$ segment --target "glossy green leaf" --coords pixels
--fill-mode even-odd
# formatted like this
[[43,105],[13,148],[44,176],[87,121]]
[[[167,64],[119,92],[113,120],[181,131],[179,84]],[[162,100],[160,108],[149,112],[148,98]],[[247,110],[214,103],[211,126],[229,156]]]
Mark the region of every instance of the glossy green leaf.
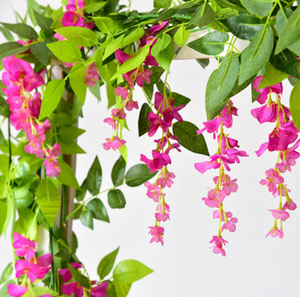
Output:
[[70,63],[74,63],[80,60],[81,58],[81,53],[79,49],[75,43],[71,41],[65,40],[56,42],[50,43],[48,43],[47,46],[54,55],[60,60],[64,62]]
[[174,100],[174,108],[178,107],[182,105],[186,105],[192,100],[182,95],[175,92],[172,92],[172,97]]
[[2,284],[8,281],[11,276],[13,272],[13,264],[12,262],[8,264],[3,271],[2,276],[1,274],[0,284]]
[[176,32],[174,36],[174,40],[176,44],[180,47],[181,47],[187,42],[190,37],[190,31],[186,29],[187,28],[183,25],[179,27],[179,28]]
[[95,219],[100,220],[108,223],[110,222],[108,214],[106,209],[104,205],[100,199],[98,198],[94,198],[96,199],[92,199],[86,206],[92,212],[94,220]]
[[268,60],[272,52],[273,47],[274,39],[273,33],[271,27],[267,27],[267,29],[261,28],[254,36],[251,41],[249,46],[242,52],[241,57],[240,75],[239,80],[239,85],[240,85],[253,75],[257,73],[260,69],[264,67]]
[[207,55],[217,55],[224,51],[224,45],[229,39],[229,38],[228,34],[223,32],[214,31],[210,33],[209,33],[202,37],[187,44],[187,46],[193,49],[194,50]]
[[115,261],[116,258],[119,251],[119,246],[118,248],[103,258],[98,265],[97,269],[97,273],[100,278],[100,280],[104,279],[111,271],[114,265]]
[[224,108],[227,104],[227,100],[225,100],[230,93],[234,86],[238,76],[239,72],[239,60],[238,56],[235,52],[231,52],[224,58],[219,68],[214,72],[213,72],[208,81],[206,89],[205,107],[208,120],[211,120],[219,114]]
[[152,177],[156,175],[157,172],[153,173],[151,173],[151,172],[147,165],[143,164],[138,164],[133,166],[127,171],[127,172],[125,176],[125,181],[128,186],[132,187],[136,187],[151,179]]
[[125,175],[126,163],[123,157],[121,155],[114,165],[112,169],[111,176],[112,181],[114,186],[116,187],[122,185],[124,180]]
[[58,180],[62,183],[73,188],[78,189],[80,188],[76,178],[75,174],[70,166],[65,162],[61,159],[59,159],[59,167],[61,171],[58,176],[57,179]]
[[258,16],[265,16],[271,11],[273,4],[271,3],[265,2],[261,2],[257,0],[241,0],[242,5],[251,13]]
[[87,208],[84,208],[80,214],[79,218],[81,223],[85,226],[92,230],[93,230],[94,227],[93,222],[93,215],[92,211]]
[[288,47],[300,39],[300,7],[298,7],[292,14],[285,25],[280,34],[279,37],[275,51],[276,56],[279,52],[280,52]]
[[68,263],[68,267],[72,275],[78,284],[85,288],[90,289],[90,283],[89,279],[76,270],[72,265]]
[[39,120],[43,119],[54,111],[61,99],[64,91],[65,85],[65,81],[60,79],[56,79],[49,82],[46,87],[43,98],[39,117]]
[[131,284],[132,283],[139,280],[144,277],[153,272],[154,271],[142,263],[138,261],[134,260],[124,260],[117,264],[118,265],[114,268],[113,275],[114,281],[121,283]]
[[28,50],[28,47],[22,45],[17,42],[8,42],[0,44],[0,59],[2,59],[6,57],[11,56],[24,52]]
[[53,34],[53,30],[51,28],[52,22],[53,24],[53,19],[47,17],[39,13],[35,10],[33,10],[33,13],[38,25],[48,37],[51,37]]
[[293,121],[298,130],[300,130],[300,83],[298,83],[293,89],[290,96],[290,107],[291,115],[293,119]]
[[108,202],[109,206],[113,209],[121,209],[125,207],[126,203],[125,197],[124,196],[121,190],[117,189],[113,190],[110,190],[108,193]]
[[43,65],[47,65],[48,63],[49,55],[50,57],[50,52],[48,48],[45,44],[46,43],[33,43],[35,44],[30,44],[29,47],[32,53]]
[[222,20],[222,21],[231,32],[240,39],[251,40],[255,34],[262,26],[261,24],[263,23],[260,18],[250,15],[246,14],[243,14],[235,16]]
[[108,17],[94,17],[93,20],[94,20],[96,25],[100,31],[101,32],[105,34],[109,34],[111,35],[114,33],[115,29],[115,25],[112,19]]
[[32,290],[34,294],[34,296],[38,297],[44,295],[57,296],[60,294],[57,292],[44,287],[33,286]]
[[85,132],[86,131],[75,126],[62,126],[64,127],[60,127],[58,131],[58,135],[66,140],[72,140],[77,138]]
[[289,75],[278,70],[271,65],[273,64],[268,63],[265,68],[265,72],[261,81],[258,88],[260,88],[259,89],[268,87],[279,83],[285,79],[288,78]]
[[34,29],[30,26],[25,24],[20,23],[16,24],[12,24],[0,22],[6,28],[12,32],[13,32],[24,38],[31,40],[35,40],[38,39],[38,36]]
[[198,26],[200,28],[206,26],[214,21],[215,15],[214,11],[207,2],[205,2],[197,8],[189,22],[188,25],[190,27],[194,25],[194,26]]
[[144,29],[141,27],[139,27],[126,36],[124,37],[123,42],[123,47],[125,47],[125,46],[133,43],[138,40],[139,40],[143,37],[144,33]]
[[86,96],[87,86],[85,82],[86,78],[85,79],[86,73],[86,67],[84,64],[78,63],[72,67],[70,75],[70,83],[73,90],[76,95],[82,104],[84,104]]
[[150,107],[147,103],[144,103],[141,108],[139,115],[138,123],[138,127],[139,137],[143,135],[149,131],[150,124],[151,124],[148,120],[148,114],[152,111]]
[[154,0],[154,7],[157,8],[162,8],[166,9],[166,8],[170,7],[170,6],[172,2],[172,0]]
[[61,204],[60,196],[57,189],[53,183],[50,178],[44,178],[40,183],[36,191],[37,202],[41,209],[50,226],[50,228],[53,224],[59,211]]
[[300,78],[297,67],[297,56],[288,49],[286,49],[276,55],[272,54],[269,61],[276,69],[287,74],[296,78],[300,79]]
[[87,183],[88,191],[93,195],[97,195],[100,191],[100,189],[102,181],[102,171],[101,166],[99,161],[98,156],[96,156],[92,165],[87,175]]
[[187,121],[184,121],[180,122],[176,122],[173,126],[173,131],[174,135],[178,137],[180,145],[181,145],[187,149],[192,152],[209,156],[209,154],[205,140],[202,134],[198,135],[197,134],[197,130],[199,130],[195,125]]
[[90,4],[84,7],[83,6],[83,11],[88,13],[92,13],[96,12],[104,7],[107,3],[106,0],[105,2],[101,2],[95,3]]
[[135,56],[128,60],[124,62],[120,68],[117,71],[110,79],[111,81],[115,79],[120,75],[128,72],[140,66],[144,61],[149,53],[150,47],[151,44],[147,44],[149,45],[144,46]]
[[95,45],[98,41],[98,38],[95,32],[87,28],[74,26],[70,26],[68,27],[64,27],[56,29],[55,32],[65,37],[67,40],[72,41],[76,44],[80,46],[87,47],[91,47]]
[[85,179],[80,188],[80,189],[77,190],[75,196],[78,202],[83,201],[86,195],[87,189],[87,180]]

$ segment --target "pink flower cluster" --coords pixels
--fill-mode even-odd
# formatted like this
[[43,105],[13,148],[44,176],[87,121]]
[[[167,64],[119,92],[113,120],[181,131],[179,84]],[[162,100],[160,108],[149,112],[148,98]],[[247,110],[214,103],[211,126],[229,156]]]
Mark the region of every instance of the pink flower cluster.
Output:
[[[285,170],[291,171],[291,166],[294,166],[300,155],[296,150],[299,146],[300,140],[297,140],[299,132],[292,121],[289,108],[285,106],[281,103],[281,97],[283,88],[281,83],[266,88],[258,89],[258,88],[263,76],[258,76],[253,83],[254,87],[260,94],[257,100],[262,106],[254,109],[250,112],[260,123],[271,122],[271,123],[275,122],[275,127],[269,135],[269,139],[268,142],[262,144],[258,151],[256,151],[257,156],[261,155],[267,150],[271,152],[274,151],[278,151],[278,157],[275,167],[266,171],[266,179],[262,179],[260,183],[267,186],[270,193],[275,197],[280,196],[279,208],[271,210],[271,214],[275,220],[273,228],[268,232],[267,236],[278,237],[283,238],[283,231],[282,222],[289,218],[288,210],[294,210],[297,206],[289,196],[289,190],[284,183],[284,179],[281,175],[287,171]],[[278,230],[277,221],[280,220],[280,227]],[[285,203],[283,203],[283,197],[285,197]],[[272,97],[272,93],[275,98],[275,101]]]
[[155,95],[155,99],[154,106],[157,112],[150,112],[148,115],[148,121],[151,123],[149,129],[148,136],[154,136],[159,129],[161,129],[162,137],[154,142],[157,143],[156,149],[152,151],[152,159],[148,159],[145,155],[141,155],[141,161],[146,163],[152,173],[154,173],[158,170],[160,171],[156,180],[152,185],[149,181],[144,184],[148,188],[147,192],[147,196],[157,203],[157,206],[155,216],[155,224],[153,227],[149,227],[152,237],[150,242],[159,242],[163,245],[164,228],[160,226],[161,222],[164,222],[169,219],[170,206],[165,201],[165,195],[164,190],[166,187],[171,188],[175,174],[168,171],[168,165],[171,164],[171,159],[169,154],[172,149],[180,151],[179,148],[178,139],[171,133],[169,129],[172,125],[172,121],[175,119],[179,121],[183,120],[178,111],[182,109],[185,105],[174,108],[174,100],[172,97],[172,93],[170,92],[168,97],[161,94],[158,91]]
[[39,158],[47,157],[44,162],[46,169],[46,175],[56,177],[60,174],[59,162],[55,159],[61,154],[60,150],[61,148],[59,144],[56,144],[52,147],[45,143],[46,137],[45,133],[50,130],[51,125],[48,119],[43,122],[38,121],[38,119],[42,102],[40,93],[35,91],[33,95],[30,92],[44,84],[44,78],[39,74],[34,72],[31,65],[27,62],[12,56],[3,59],[3,66],[5,70],[2,75],[2,81],[7,88],[3,88],[2,90],[7,96],[7,102],[12,112],[10,119],[11,124],[18,130],[23,129],[26,133],[29,143],[25,146],[25,150],[27,153],[34,154]]
[[218,208],[213,213],[213,218],[219,220],[219,228],[218,235],[213,237],[213,239],[209,242],[215,244],[212,248],[214,253],[221,253],[224,257],[226,254],[224,248],[227,242],[222,236],[222,231],[227,230],[233,233],[236,229],[236,224],[239,220],[234,217],[231,212],[225,212],[223,203],[226,197],[238,190],[237,179],[232,179],[229,175],[225,173],[225,169],[230,172],[229,164],[240,163],[239,157],[243,157],[248,156],[245,151],[238,150],[239,146],[237,140],[229,137],[224,132],[224,127],[231,128],[233,123],[233,115],[237,117],[237,110],[233,105],[231,100],[219,115],[212,120],[203,123],[205,127],[197,132],[198,135],[206,131],[213,134],[214,139],[217,139],[218,147],[217,153],[211,156],[209,161],[201,162],[195,164],[195,168],[202,174],[209,169],[219,169],[219,174],[213,178],[215,186],[214,188],[209,190],[207,196],[202,199],[209,208]]
[[[139,67],[128,72],[122,75],[126,82],[125,86],[118,86],[115,90],[115,95],[120,97],[123,100],[119,107],[112,110],[111,117],[104,120],[104,122],[109,124],[114,130],[112,138],[106,138],[107,142],[103,144],[104,149],[108,151],[111,147],[114,150],[118,149],[126,143],[126,141],[119,138],[120,120],[126,119],[126,114],[125,110],[130,111],[139,108],[138,102],[133,100],[133,93],[135,82],[139,87],[143,87],[144,83],[150,84],[150,76],[152,75],[152,71],[147,67],[151,66],[158,67],[158,64],[155,58],[151,55],[151,51],[153,46],[157,40],[153,34],[160,31],[167,25],[169,21],[166,21],[154,26],[150,30],[150,35],[144,35],[141,39],[139,49],[143,48],[146,44],[151,44],[148,55],[143,62]],[[129,59],[133,58],[133,55],[128,54],[118,49],[115,53],[116,59],[121,65]]]
[[[19,278],[24,275],[28,277],[23,278],[21,285],[12,283],[7,286],[9,296],[20,297],[24,295],[27,291],[29,286],[38,279],[43,279],[50,269],[53,258],[51,254],[47,254],[37,257],[36,256],[36,242],[30,240],[15,232],[13,235],[14,243],[13,241],[13,246],[15,250],[15,254],[22,259],[18,259],[15,263],[15,269],[16,273],[14,277]],[[43,295],[45,297],[49,296]]]
[[[72,275],[69,269],[67,268],[59,270],[59,273],[62,277],[64,283],[65,283],[61,288],[63,294],[66,295],[70,296],[73,294],[77,297],[88,296],[86,291],[89,291],[91,297],[107,297],[108,282],[104,282],[100,284],[95,281],[92,281],[91,284],[92,285],[90,290],[83,288],[80,284],[75,281],[71,281],[72,279]],[[83,266],[79,263],[71,263],[72,266],[80,273],[81,273],[79,269]]]

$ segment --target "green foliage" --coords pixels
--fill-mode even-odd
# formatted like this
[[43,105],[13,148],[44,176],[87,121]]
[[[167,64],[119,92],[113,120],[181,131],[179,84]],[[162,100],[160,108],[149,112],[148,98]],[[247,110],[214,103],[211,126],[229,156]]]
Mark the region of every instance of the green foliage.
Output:
[[172,0],[154,0],[154,7],[157,8],[162,8],[166,9],[166,8],[170,7],[170,6],[172,2]]
[[68,267],[72,275],[78,284],[79,284],[85,288],[90,289],[90,283],[89,279],[76,270],[71,264],[68,264]]
[[57,189],[53,183],[50,178],[44,178],[40,183],[36,191],[37,202],[41,209],[50,226],[50,228],[53,224],[59,211],[61,204],[61,202],[59,194]]
[[293,89],[290,96],[290,107],[291,115],[293,119],[293,121],[298,130],[300,129],[300,83],[298,83]]
[[102,171],[100,163],[98,157],[96,156],[92,165],[87,175],[87,188],[89,192],[93,195],[97,195],[100,191],[100,189],[102,181]]
[[179,27],[179,28],[176,32],[174,36],[174,40],[176,44],[180,47],[181,47],[187,42],[190,37],[190,31],[186,29],[187,28],[183,25]]
[[126,163],[123,157],[121,155],[114,165],[112,169],[111,176],[112,181],[114,186],[116,187],[122,185],[124,180],[125,175]]
[[89,209],[92,213],[94,219],[100,220],[108,223],[110,222],[107,211],[104,205],[100,199],[98,198],[94,198],[86,205],[87,209]]
[[116,208],[120,209],[125,207],[126,203],[126,201],[124,195],[121,190],[117,189],[113,190],[110,190],[108,193],[108,203],[110,207],[114,209]]
[[43,98],[39,117],[39,120],[43,119],[54,111],[61,99],[65,86],[65,81],[60,79],[56,79],[49,82],[45,90]]
[[51,290],[47,288],[34,286],[32,289],[34,294],[34,296],[38,297],[44,295],[57,296],[59,295],[58,292]]
[[1,284],[2,284],[8,281],[11,276],[13,272],[13,264],[12,262],[8,264],[5,268],[1,276],[0,283]]
[[87,86],[85,82],[86,78],[85,79],[86,73],[86,67],[84,64],[78,63],[72,67],[70,74],[70,83],[73,90],[76,95],[82,104],[84,104],[86,96]]
[[214,21],[215,15],[214,11],[207,2],[204,2],[203,4],[198,7],[190,20],[188,24],[189,28],[190,27],[194,25],[199,27],[200,28],[204,27],[204,26],[208,25]]
[[119,251],[119,246],[118,248],[103,258],[98,265],[97,269],[97,273],[100,278],[100,280],[104,279],[111,271],[114,265],[115,261],[116,258]]
[[115,25],[112,19],[108,17],[94,17],[93,20],[94,20],[96,25],[100,31],[101,32],[105,34],[107,34],[111,35],[114,33],[115,29]]
[[73,170],[72,169],[68,164],[61,159],[59,159],[59,167],[61,171],[57,178],[60,182],[68,186],[78,189],[80,188]]
[[50,53],[49,49],[48,48],[45,43],[33,43],[35,44],[30,44],[29,47],[32,53],[43,65],[47,65],[49,59]]
[[51,28],[52,22],[53,24],[53,19],[47,17],[39,13],[35,10],[33,10],[33,13],[37,23],[46,35],[46,36],[51,37],[53,34],[53,30]]
[[11,41],[13,42],[9,42],[1,44],[0,45],[0,59],[11,56],[27,51],[28,48],[22,45],[17,42],[15,42]]
[[13,32],[24,38],[31,40],[35,40],[38,39],[38,36],[34,29],[30,26],[25,24],[20,23],[16,24],[12,24],[6,23],[1,22],[1,23],[4,27],[12,32]]
[[153,270],[146,266],[142,263],[138,261],[134,260],[124,260],[117,264],[113,271],[113,277],[115,282],[121,283],[130,284],[144,277],[153,272]]
[[258,16],[264,16],[268,14],[271,11],[273,4],[266,1],[252,0],[241,0],[242,5],[251,13]]
[[80,188],[81,189],[77,189],[75,196],[78,202],[83,201],[86,195],[87,189],[87,180],[85,179]]
[[265,72],[261,81],[259,85],[259,89],[274,85],[279,83],[288,77],[289,75],[278,70],[271,65],[273,64],[268,63],[265,68]]
[[94,227],[93,224],[93,214],[91,210],[87,208],[84,208],[80,214],[79,218],[80,218],[81,223],[85,226],[91,229],[92,231]]
[[64,40],[62,41],[55,42],[51,43],[48,43],[47,46],[54,55],[59,59],[64,62],[70,63],[74,63],[80,60],[81,56],[81,53],[77,46],[73,41]]
[[173,126],[173,131],[174,135],[178,137],[180,145],[181,145],[187,149],[192,152],[209,156],[209,154],[205,140],[202,134],[198,135],[197,134],[197,130],[199,130],[195,125],[191,123],[186,121],[181,121],[183,122],[176,122]]
[[210,55],[217,55],[224,51],[224,45],[229,39],[229,38],[228,34],[223,32],[214,31],[210,33],[209,33],[202,37],[187,44],[187,46],[203,54]]
[[138,124],[139,137],[143,135],[149,131],[150,124],[151,124],[148,120],[148,114],[152,111],[150,107],[147,103],[144,103],[141,108],[139,115]]
[[147,165],[143,164],[138,164],[133,166],[127,171],[127,172],[125,176],[125,181],[128,186],[132,187],[136,187],[151,179],[152,177],[156,175],[157,172],[153,173],[151,173],[151,172]]

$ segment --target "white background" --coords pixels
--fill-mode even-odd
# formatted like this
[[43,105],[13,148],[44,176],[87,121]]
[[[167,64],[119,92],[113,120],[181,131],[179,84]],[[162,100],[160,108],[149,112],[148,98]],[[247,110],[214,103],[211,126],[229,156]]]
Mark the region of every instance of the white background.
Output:
[[[124,210],[115,210],[108,208],[106,192],[100,197],[107,207],[111,223],[95,222],[94,231],[84,228],[79,221],[74,222],[74,228],[79,242],[78,257],[86,266],[92,279],[97,277],[96,270],[101,258],[119,246],[120,250],[117,260],[132,259],[139,260],[154,270],[152,274],[133,285],[129,297],[158,297],[203,296],[207,297],[224,296],[248,297],[257,296],[261,297],[300,296],[300,255],[299,251],[300,237],[299,230],[300,220],[299,209],[295,210],[284,225],[284,239],[274,238],[266,238],[266,234],[273,225],[273,219],[268,209],[277,209],[278,201],[259,182],[264,176],[264,172],[275,164],[278,154],[267,152],[258,159],[254,152],[268,137],[273,128],[272,124],[260,124],[249,114],[252,108],[258,107],[257,103],[252,105],[250,87],[232,99],[238,110],[239,117],[234,118],[234,127],[228,131],[231,137],[239,140],[240,149],[248,151],[249,157],[241,159],[241,163],[232,166],[231,177],[238,178],[239,191],[225,200],[225,209],[232,212],[239,220],[235,233],[224,232],[224,237],[229,243],[226,247],[226,258],[212,253],[209,242],[213,235],[217,235],[218,221],[211,218],[213,210],[208,208],[201,199],[207,195],[208,188],[213,186],[212,177],[217,173],[211,170],[202,175],[194,169],[194,163],[206,161],[207,157],[189,152],[182,148],[182,153],[171,152],[172,164],[169,169],[177,175],[172,189],[167,189],[167,202],[171,208],[171,220],[165,224],[165,246],[149,242],[148,227],[154,224],[155,203],[147,197],[145,187],[134,188],[122,187],[127,203]],[[88,154],[78,156],[77,174],[79,183],[83,181],[96,155],[99,157],[104,174],[102,188],[104,190],[111,187],[110,172],[114,163],[119,157],[118,153],[104,150],[101,145],[111,134],[111,130],[102,120],[111,114],[106,107],[105,91],[101,89],[102,101],[99,105],[92,96],[88,96],[83,111],[85,118],[80,120],[79,126],[88,131],[79,140],[79,144]],[[184,119],[194,123],[200,128],[206,119],[204,107],[206,83],[210,74],[217,66],[214,60],[204,71],[194,60],[173,62],[168,80],[172,90],[191,98],[191,102],[181,113]],[[128,112],[130,132],[124,132],[129,154],[128,168],[138,163],[141,152],[149,157],[154,146],[153,139],[145,135],[139,139],[137,128],[138,111]],[[14,23],[13,8],[24,16],[26,9],[26,0],[0,0],[0,21]],[[299,205],[299,165],[290,173],[286,173],[284,177],[291,191],[291,196]],[[0,238],[0,272],[7,265],[12,254],[8,242]],[[132,8],[147,11],[152,9],[152,0],[133,0]],[[216,151],[216,144],[211,135],[205,135],[211,155]],[[141,105],[146,101],[143,94],[137,86],[134,99]],[[283,100],[287,106],[291,88],[287,82],[284,86]],[[59,7],[59,1],[53,0],[50,5],[54,8]],[[41,5],[51,1],[42,0]]]

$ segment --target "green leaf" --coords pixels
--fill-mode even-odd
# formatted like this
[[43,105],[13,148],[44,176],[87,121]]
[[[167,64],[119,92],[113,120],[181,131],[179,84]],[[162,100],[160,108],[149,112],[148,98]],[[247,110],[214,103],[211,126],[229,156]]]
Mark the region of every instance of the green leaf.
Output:
[[131,32],[131,33],[124,37],[123,42],[123,47],[124,47],[135,42],[135,41],[139,40],[143,37],[144,33],[144,29],[141,27],[140,27],[135,30]]
[[258,16],[266,16],[271,10],[273,5],[272,3],[262,2],[261,2],[257,0],[241,0],[242,5],[251,13]]
[[85,132],[86,131],[75,126],[63,126],[59,128],[58,133],[59,136],[66,140],[72,140],[77,138]]
[[76,142],[72,141],[68,141],[63,139],[59,137],[57,139],[59,144],[61,145],[61,150],[62,154],[70,155],[77,154],[84,154],[85,152]]
[[[7,188],[6,184],[7,180],[6,181],[6,176],[0,176],[0,199],[5,198],[7,194]],[[0,235],[1,233],[1,226],[0,227]],[[0,224],[1,225],[1,222]]]
[[116,294],[117,297],[126,297],[128,294],[130,290],[131,286],[131,284],[127,284],[123,283],[114,282],[114,286]]
[[29,165],[25,162],[23,163],[18,163],[14,168],[14,178],[23,178],[29,173],[30,169]]
[[110,222],[107,211],[104,205],[100,199],[98,198],[96,198],[92,200],[85,206],[92,212],[93,218],[109,223]]
[[4,282],[8,281],[11,276],[13,272],[13,264],[12,262],[8,264],[4,270],[1,276],[0,283],[1,284],[6,283]]
[[275,55],[276,55],[280,52],[294,43],[300,39],[300,7],[298,7],[292,14],[288,20],[279,36],[279,37],[275,51]]
[[180,26],[176,33],[175,32],[174,39],[175,43],[180,47],[181,47],[187,42],[190,37],[190,31],[185,29],[187,28],[183,25],[181,26]]
[[288,78],[289,75],[278,70],[271,65],[273,64],[268,63],[265,68],[265,72],[261,81],[258,88],[260,88],[259,89],[268,87],[279,83],[285,79]]
[[53,34],[53,30],[51,28],[52,22],[53,24],[53,19],[47,17],[39,13],[35,10],[33,10],[33,13],[38,25],[48,37],[51,37]]
[[117,189],[113,190],[110,190],[108,193],[108,202],[109,206],[113,209],[117,208],[120,209],[124,208],[126,204],[126,201],[124,196],[121,190]]
[[230,93],[236,82],[239,72],[239,60],[238,55],[234,52],[230,52],[232,53],[227,54],[220,66],[215,72],[213,72],[208,81],[206,91],[206,97],[205,104],[207,116],[208,120],[211,120],[219,114],[224,108],[227,104],[227,100],[225,100]]
[[180,122],[176,122],[173,126],[173,131],[174,135],[178,137],[180,145],[181,145],[187,149],[192,152],[209,156],[209,154],[205,140],[202,134],[198,135],[197,134],[197,130],[199,130],[195,125],[187,121],[184,121]]
[[170,73],[170,66],[174,56],[174,43],[172,42],[170,42],[168,46],[164,49],[160,51],[158,55],[155,57],[157,61],[162,68],[166,70],[167,73]]
[[25,24],[20,23],[16,24],[12,24],[0,22],[6,28],[12,32],[13,32],[24,38],[31,40],[35,40],[38,39],[38,36],[34,29],[30,26]]
[[103,57],[103,61],[107,58],[117,50],[122,47],[122,43],[124,38],[123,34],[116,39],[113,39],[107,46],[105,50],[105,52]]
[[87,13],[92,13],[96,12],[104,7],[107,3],[108,2],[100,2],[96,3],[93,3],[88,5],[84,7],[83,6],[83,11]]
[[53,224],[59,211],[61,204],[61,202],[59,194],[57,189],[53,183],[50,178],[44,178],[40,183],[36,191],[37,202],[39,205],[42,211],[50,226],[50,228]]
[[43,98],[39,117],[39,120],[43,119],[54,111],[61,99],[64,91],[65,85],[65,81],[61,79],[56,79],[49,82],[46,87]]
[[[8,211],[7,208],[8,207],[6,203],[0,201],[0,236],[4,231],[4,236],[6,232],[5,231],[7,230],[4,230],[4,226],[6,222],[7,216]],[[9,219],[10,221],[10,218]]]
[[157,8],[163,8],[165,9],[170,7],[172,2],[172,0],[154,0],[154,7]]
[[118,248],[103,258],[98,265],[97,269],[97,273],[100,278],[100,280],[104,279],[111,271],[114,265],[115,261],[116,258],[119,251],[119,246]]
[[90,289],[90,283],[89,279],[76,270],[72,265],[68,263],[68,267],[72,275],[78,284],[79,284],[85,288]]
[[114,186],[116,187],[122,185],[124,180],[125,175],[126,163],[123,157],[121,155],[114,165],[112,169],[111,176],[112,181]]
[[14,41],[14,37],[12,35],[9,30],[3,27],[0,27],[0,30],[4,36],[8,41]]
[[101,81],[99,80],[97,81],[96,81],[94,86],[93,87],[89,87],[88,85],[88,88],[92,95],[94,95],[94,96],[98,101],[99,103],[101,100],[100,86],[99,82]]
[[55,32],[65,37],[67,40],[72,41],[76,44],[80,46],[87,47],[91,47],[95,45],[98,41],[98,37],[97,37],[96,33],[89,29],[82,27],[71,26],[67,27],[64,27],[56,29]]
[[157,172],[153,173],[151,173],[151,172],[147,165],[143,164],[137,164],[133,166],[127,171],[127,172],[125,176],[125,181],[128,186],[132,187],[136,187],[151,179],[152,177],[156,175]]
[[97,155],[87,175],[87,183],[88,191],[93,195],[97,195],[100,191],[100,189],[102,181],[102,171],[101,166]]
[[86,82],[85,84],[85,80],[86,72],[87,70],[85,65],[80,63],[76,63],[72,68],[70,74],[70,78],[69,76],[71,86],[74,92],[82,104],[84,104],[86,96],[87,86]]
[[276,55],[272,54],[270,58],[270,63],[278,70],[296,78],[300,79],[300,78],[297,67],[297,56],[288,49],[286,49]]
[[110,78],[111,81],[115,79],[120,75],[128,72],[140,66],[144,61],[149,53],[150,47],[151,44],[147,44],[149,45],[144,46],[135,56],[128,60],[123,63],[123,64],[114,75]]
[[146,266],[142,263],[138,261],[134,260],[124,260],[117,264],[118,265],[114,268],[113,275],[114,281],[121,283],[131,284],[132,283],[139,280],[144,277],[153,272],[153,270]]
[[31,240],[36,240],[37,238],[37,223],[36,216],[30,209],[26,208],[20,208],[19,210],[18,208],[19,219],[17,222],[20,228],[23,235],[27,238]]
[[35,0],[27,0],[27,10],[31,20],[34,26],[36,26],[37,22],[34,14],[34,11],[38,11],[36,12],[41,13],[41,9],[39,5],[37,4]]
[[93,213],[87,208],[86,208],[81,212],[79,217],[82,224],[87,227],[91,229],[92,231],[94,227],[93,224]]
[[240,39],[251,40],[257,31],[262,27],[262,23],[261,19],[251,15],[246,14],[243,14],[235,16],[223,20],[222,21],[231,32]]
[[80,189],[77,190],[75,196],[78,202],[83,201],[86,195],[87,189],[87,180],[85,179],[80,188]]
[[48,43],[47,46],[54,55],[59,59],[64,62],[70,63],[74,63],[80,60],[81,58],[81,53],[79,49],[75,43],[71,41],[65,40],[56,42],[50,43]]
[[229,38],[228,34],[223,32],[214,31],[210,33],[209,33],[202,37],[187,44],[187,46],[201,53],[208,55],[217,55],[224,51],[224,45],[229,39]]
[[50,52],[48,48],[45,43],[33,43],[35,44],[30,44],[29,47],[32,53],[43,65],[47,65],[48,63],[49,55],[50,57]]
[[8,297],[11,295],[7,294],[8,291],[7,286],[12,283],[14,283],[14,282],[13,280],[9,280],[9,281],[5,283],[2,287],[0,291],[0,297]]
[[147,103],[144,103],[141,108],[139,115],[138,123],[138,127],[139,137],[140,137],[149,131],[150,124],[151,124],[148,120],[148,114],[152,111],[150,107]]
[[93,20],[94,20],[96,25],[101,32],[105,34],[109,34],[111,35],[114,33],[115,29],[115,25],[112,19],[108,17],[94,17]]
[[59,167],[61,171],[58,176],[57,179],[58,180],[62,183],[73,188],[78,189],[80,188],[75,175],[71,167],[65,162],[61,159],[59,159]]
[[164,34],[160,36],[157,41],[153,46],[151,50],[151,55],[153,55],[155,57],[163,50],[167,48],[170,43],[172,42],[172,38],[168,34]]
[[194,25],[199,27],[200,28],[201,28],[213,22],[215,17],[214,12],[214,11],[206,1],[205,3],[199,6],[196,10],[189,22],[188,25],[190,27]]
[[172,92],[172,96],[174,100],[174,108],[178,107],[182,105],[186,105],[192,100],[182,95],[175,92]]
[[38,297],[44,295],[57,296],[60,294],[57,292],[44,287],[39,287],[35,286],[32,288],[34,295],[34,296]]
[[0,44],[0,59],[2,59],[6,57],[11,56],[24,52],[28,50],[28,47],[22,45],[17,42],[5,42],[7,43]]
[[290,100],[290,107],[291,115],[293,119],[293,121],[298,130],[300,130],[300,83],[298,83],[293,89],[291,93]]
[[272,52],[273,47],[274,39],[273,33],[271,27],[268,26],[265,31],[263,27],[256,33],[251,41],[249,46],[242,52],[241,57],[240,76],[239,81],[239,85],[240,85],[253,75],[257,73],[260,69],[264,67],[268,60]]

